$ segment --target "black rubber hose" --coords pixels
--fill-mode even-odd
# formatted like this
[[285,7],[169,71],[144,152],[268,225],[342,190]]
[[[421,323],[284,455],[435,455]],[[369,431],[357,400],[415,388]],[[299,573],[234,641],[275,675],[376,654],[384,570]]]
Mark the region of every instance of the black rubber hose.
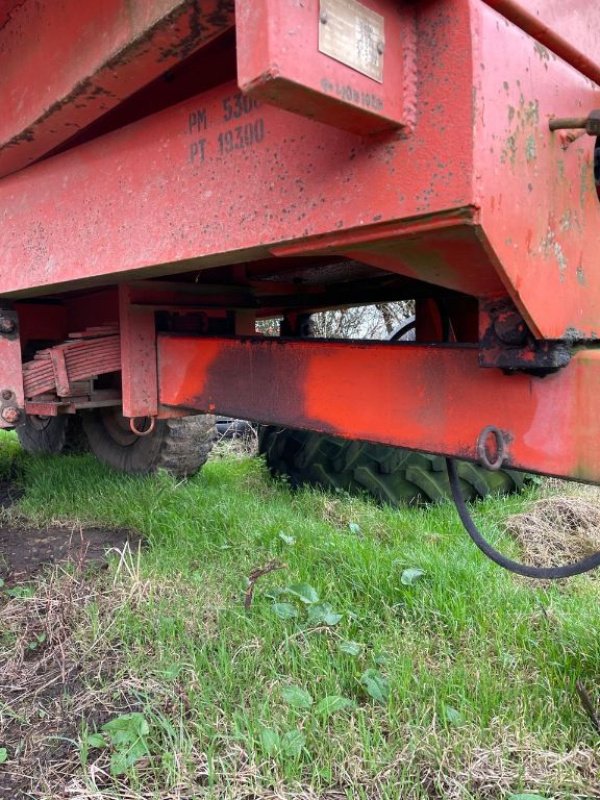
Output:
[[522,564],[506,557],[489,544],[478,529],[473,520],[462,495],[458,473],[453,460],[447,457],[446,462],[452,495],[460,518],[467,532],[477,547],[489,558],[498,565],[513,573],[530,578],[555,580],[575,576],[589,571],[600,566],[600,552],[595,553],[577,562],[557,567],[538,567]]
[[410,332],[416,328],[416,318],[417,317],[413,316],[395,332],[389,338],[389,342],[396,342],[401,340]]

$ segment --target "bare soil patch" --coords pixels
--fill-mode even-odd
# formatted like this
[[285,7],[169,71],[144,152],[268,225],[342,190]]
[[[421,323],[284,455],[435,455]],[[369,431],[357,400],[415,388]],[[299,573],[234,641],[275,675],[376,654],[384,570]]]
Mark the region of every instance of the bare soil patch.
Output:
[[[57,566],[24,588],[26,593],[11,594],[5,587],[0,597],[0,745],[6,749],[6,760],[0,767],[0,800],[64,798],[66,785],[78,768],[78,739],[82,724],[94,729],[112,715],[135,708],[135,700],[128,696],[125,684],[117,677],[119,656],[105,640],[105,631],[128,602],[138,598],[137,588],[115,583],[107,571],[94,570],[80,561],[71,571]],[[90,636],[88,610],[91,605],[98,610],[103,628]],[[126,546],[120,556],[121,569],[132,563],[133,555]],[[86,554],[88,561],[93,550],[90,546]],[[98,535],[95,545],[100,548]]]
[[38,573],[44,566],[69,562],[77,564],[105,562],[107,552],[112,549],[121,549],[128,542],[134,550],[140,537],[125,529],[66,527],[29,528],[4,526],[0,529],[0,575],[8,583],[16,583],[25,580]]

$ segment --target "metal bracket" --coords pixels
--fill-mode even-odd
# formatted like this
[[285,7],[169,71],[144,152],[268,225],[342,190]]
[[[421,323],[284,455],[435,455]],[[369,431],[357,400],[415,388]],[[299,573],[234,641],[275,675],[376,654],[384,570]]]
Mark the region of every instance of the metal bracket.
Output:
[[19,330],[19,320],[17,312],[9,307],[0,307],[0,428],[11,428],[24,421],[23,409],[24,403],[24,395],[22,373],[21,344]]
[[510,298],[506,297],[489,301],[482,301],[480,305],[480,340],[479,365],[485,368],[497,368],[509,371],[521,371],[540,376],[554,372],[569,365],[572,355],[571,348],[564,342],[536,340]]

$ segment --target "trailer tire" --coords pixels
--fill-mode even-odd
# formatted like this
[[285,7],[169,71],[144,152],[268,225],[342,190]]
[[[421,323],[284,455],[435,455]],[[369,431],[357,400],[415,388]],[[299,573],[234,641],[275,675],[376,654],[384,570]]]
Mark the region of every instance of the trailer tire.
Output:
[[16,428],[17,433],[21,446],[28,454],[55,454],[68,453],[72,454],[85,452],[89,449],[86,436],[83,430],[80,415],[38,416],[27,415],[25,423]]
[[[367,443],[306,431],[264,425],[259,432],[259,450],[264,456],[272,474],[287,477],[293,487],[305,484],[318,485],[330,490],[348,492],[352,494],[368,493],[382,503],[394,506],[441,501],[452,497],[444,458],[391,446]],[[491,472],[469,462],[458,461],[458,470],[463,497],[467,500],[485,497],[492,494],[505,494],[521,490],[527,477],[522,472],[504,470]]]
[[155,426],[148,435],[139,436],[131,432],[127,419],[116,409],[96,409],[83,415],[83,426],[92,452],[103,463],[115,469],[132,474],[147,474],[163,469],[178,477],[187,477],[196,473],[208,458],[215,436],[215,418],[209,415],[200,415],[155,421]]

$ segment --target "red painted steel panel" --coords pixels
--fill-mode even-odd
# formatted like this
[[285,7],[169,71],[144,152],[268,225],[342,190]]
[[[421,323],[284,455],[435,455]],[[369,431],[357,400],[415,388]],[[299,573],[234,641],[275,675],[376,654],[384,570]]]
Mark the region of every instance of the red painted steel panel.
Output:
[[[417,121],[410,137],[382,136],[369,141],[267,106],[248,108],[233,86],[223,87],[0,181],[0,278],[5,294],[26,296],[80,283],[106,283],[117,279],[242,261],[275,252],[330,252],[358,254],[380,267],[482,296],[500,291],[498,276],[538,335],[549,338],[598,334],[597,310],[600,305],[600,271],[594,266],[600,237],[600,209],[593,189],[592,139],[582,138],[563,151],[561,135],[547,130],[550,116],[584,111],[600,103],[600,90],[559,59],[542,52],[531,38],[478,0],[442,0],[418,7],[418,74]],[[457,226],[453,231],[432,233],[439,226]]]
[[158,408],[157,370],[156,359],[156,330],[154,309],[132,305],[132,292],[129,286],[122,284],[119,288],[119,320],[121,355],[121,370],[123,415],[130,417],[156,416]]
[[519,26],[537,40],[596,82],[600,82],[600,27],[597,21],[598,7],[592,0],[517,0],[485,0],[488,4]]
[[0,27],[4,26],[9,20],[15,9],[23,0],[0,0]]
[[[218,89],[0,181],[0,240],[4,254],[0,269],[5,294],[41,292],[80,281],[106,283],[137,271],[156,272],[155,265],[164,265],[162,273],[261,256],[273,245],[338,231],[367,228],[404,217],[431,216],[468,203],[471,189],[469,147],[459,148],[431,169],[431,150],[445,152],[445,135],[440,129],[449,88],[462,81],[463,91],[454,98],[457,137],[468,144],[471,138],[471,91],[466,11],[448,19],[433,12],[430,24],[443,31],[452,47],[453,75],[448,75],[448,64],[433,57],[438,43],[423,40],[421,85],[431,107],[423,118],[418,136],[408,143],[387,138],[370,141],[265,105],[247,110],[234,84]],[[411,236],[419,221],[411,223]]]
[[600,398],[600,351],[584,350],[575,355],[570,365],[556,374],[538,378],[523,374],[506,375],[497,370],[480,370],[477,350],[446,346],[330,343],[265,339],[240,340],[159,335],[158,344],[160,402],[165,405],[240,416],[260,421],[333,433],[349,438],[364,439],[477,460],[477,441],[484,428],[492,424],[504,433],[507,441],[508,464],[524,469],[600,483],[600,451],[592,445],[600,439],[600,415],[595,398]]
[[476,51],[474,85],[475,125],[475,192],[482,230],[498,261],[499,270],[510,293],[532,328],[547,338],[596,338],[600,333],[600,206],[594,180],[594,138],[584,135],[569,144],[561,132],[550,133],[548,124],[551,117],[585,116],[600,105],[600,89],[483,4],[475,6]]
[[93,2],[77,0],[24,0],[9,11],[0,32],[0,95],[4,104],[0,122],[0,175],[9,173],[31,163],[72,136],[78,131],[234,24],[233,0],[211,0],[201,5],[183,0],[106,0]]
[[[358,24],[364,9],[375,12],[381,19],[382,76],[380,82],[319,51],[320,28],[334,25],[333,19],[327,20],[327,12],[323,11],[325,23],[320,21],[320,0],[309,0],[299,3],[294,0],[236,0],[238,82],[243,92],[277,106],[338,127],[364,134],[396,129],[414,122],[416,85],[416,35],[414,9],[396,0],[365,0],[345,5],[347,27],[352,31],[351,23]],[[378,33],[366,37],[363,49],[368,51]],[[353,55],[352,47],[338,45],[340,54]]]

